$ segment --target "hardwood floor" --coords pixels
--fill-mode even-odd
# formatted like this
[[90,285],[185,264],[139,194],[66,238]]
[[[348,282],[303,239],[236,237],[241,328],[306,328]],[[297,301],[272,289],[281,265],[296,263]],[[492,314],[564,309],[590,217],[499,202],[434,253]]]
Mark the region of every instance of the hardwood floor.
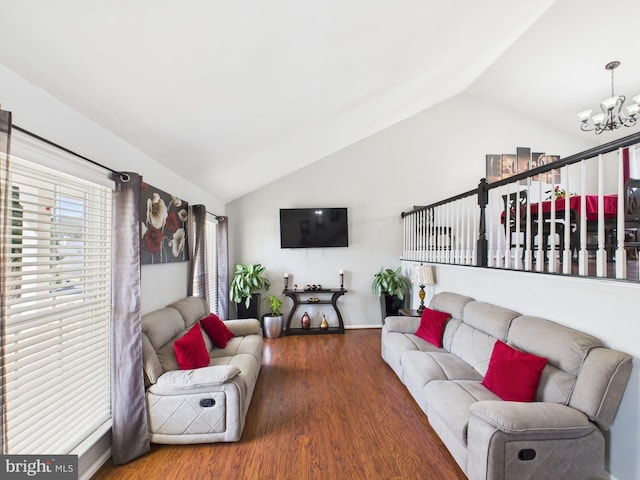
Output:
[[109,462],[94,475],[93,480],[160,479],[420,479],[462,479],[466,478],[428,423],[426,417],[408,393],[406,389],[380,356],[380,330],[350,330],[342,335],[294,336],[265,340],[263,364],[247,417],[242,438],[239,442],[181,446],[153,445],[150,453],[123,466],[114,467]]

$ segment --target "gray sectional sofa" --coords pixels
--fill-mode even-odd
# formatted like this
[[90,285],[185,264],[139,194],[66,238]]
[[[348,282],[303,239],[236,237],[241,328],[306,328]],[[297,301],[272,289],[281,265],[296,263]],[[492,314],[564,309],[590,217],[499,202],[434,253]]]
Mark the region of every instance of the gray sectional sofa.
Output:
[[211,312],[206,301],[198,297],[186,297],[162,309],[143,315],[142,322],[143,361],[150,432],[150,440],[155,443],[182,444],[237,441],[241,437],[248,408],[251,400],[262,362],[263,336],[259,321],[255,319],[229,320],[224,322],[234,335],[223,349],[215,347],[207,335],[203,332],[203,337],[211,360],[208,367],[180,371],[173,348],[174,342],[179,339],[197,322]]
[[[529,316],[453,293],[443,292],[434,296],[430,308],[452,314],[444,329],[443,348],[438,348],[415,335],[421,319],[412,317],[387,317],[381,334],[382,356],[404,384],[465,474],[472,480],[580,479],[605,478],[605,446],[604,433],[612,423],[632,369],[632,356],[604,347],[599,340],[589,335],[541,318]],[[498,339],[518,349],[547,359],[534,402],[504,401],[481,384],[488,367],[494,345]]]

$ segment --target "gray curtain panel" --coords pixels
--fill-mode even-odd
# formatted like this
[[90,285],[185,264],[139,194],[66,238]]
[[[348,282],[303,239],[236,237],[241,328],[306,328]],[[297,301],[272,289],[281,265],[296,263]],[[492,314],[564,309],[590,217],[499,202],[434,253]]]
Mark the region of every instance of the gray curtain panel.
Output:
[[217,233],[217,251],[218,273],[218,315],[224,319],[228,319],[229,311],[229,298],[228,294],[229,282],[228,251],[228,217],[218,216]]
[[[0,219],[0,239],[2,244],[7,244],[10,231],[10,223],[5,212],[9,212],[9,204],[11,196],[10,187],[8,183],[8,174],[9,164],[8,160],[12,120],[11,119],[11,112],[0,110],[0,184],[2,187],[1,197],[2,201],[2,215]],[[5,345],[5,311],[7,288],[5,280],[8,266],[7,262],[8,255],[3,254],[0,259],[0,378],[0,396],[2,404],[0,406],[0,426],[2,437],[1,454],[8,454],[8,446],[6,443],[6,418],[4,412],[6,411],[5,378],[6,380],[4,359]]]
[[191,205],[189,209],[188,226],[187,224],[190,249],[190,275],[188,289],[188,295],[205,298],[207,305],[211,305],[209,296],[208,279],[206,269],[206,216],[207,214],[205,205]]
[[142,367],[143,363],[142,354],[140,286],[141,281],[140,264],[140,236],[139,215],[142,177],[134,173],[122,173],[114,176],[115,186],[113,201],[114,232],[113,237],[113,280],[112,371],[112,460],[114,464],[123,464],[149,451],[150,445]]

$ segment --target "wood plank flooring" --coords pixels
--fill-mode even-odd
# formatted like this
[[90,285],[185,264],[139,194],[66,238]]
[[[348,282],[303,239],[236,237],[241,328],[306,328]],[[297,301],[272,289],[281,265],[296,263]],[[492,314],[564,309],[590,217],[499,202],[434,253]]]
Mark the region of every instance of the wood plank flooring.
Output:
[[109,461],[94,475],[93,480],[178,479],[428,479],[457,480],[466,478],[428,423],[426,417],[408,393],[406,389],[380,356],[380,329],[350,330],[343,335],[294,336],[265,340],[263,364],[247,417],[242,438],[239,442],[181,446],[153,445],[150,453],[123,466],[113,467]]

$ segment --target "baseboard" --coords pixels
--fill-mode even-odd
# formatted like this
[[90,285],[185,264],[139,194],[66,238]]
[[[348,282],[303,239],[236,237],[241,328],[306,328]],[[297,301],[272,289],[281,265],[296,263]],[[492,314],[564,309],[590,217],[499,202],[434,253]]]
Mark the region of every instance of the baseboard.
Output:
[[381,329],[383,325],[377,324],[372,324],[370,325],[365,325],[349,326],[345,326],[345,330],[367,329]]
[[106,451],[91,465],[88,468],[78,480],[88,480],[108,461],[111,457],[111,448]]

